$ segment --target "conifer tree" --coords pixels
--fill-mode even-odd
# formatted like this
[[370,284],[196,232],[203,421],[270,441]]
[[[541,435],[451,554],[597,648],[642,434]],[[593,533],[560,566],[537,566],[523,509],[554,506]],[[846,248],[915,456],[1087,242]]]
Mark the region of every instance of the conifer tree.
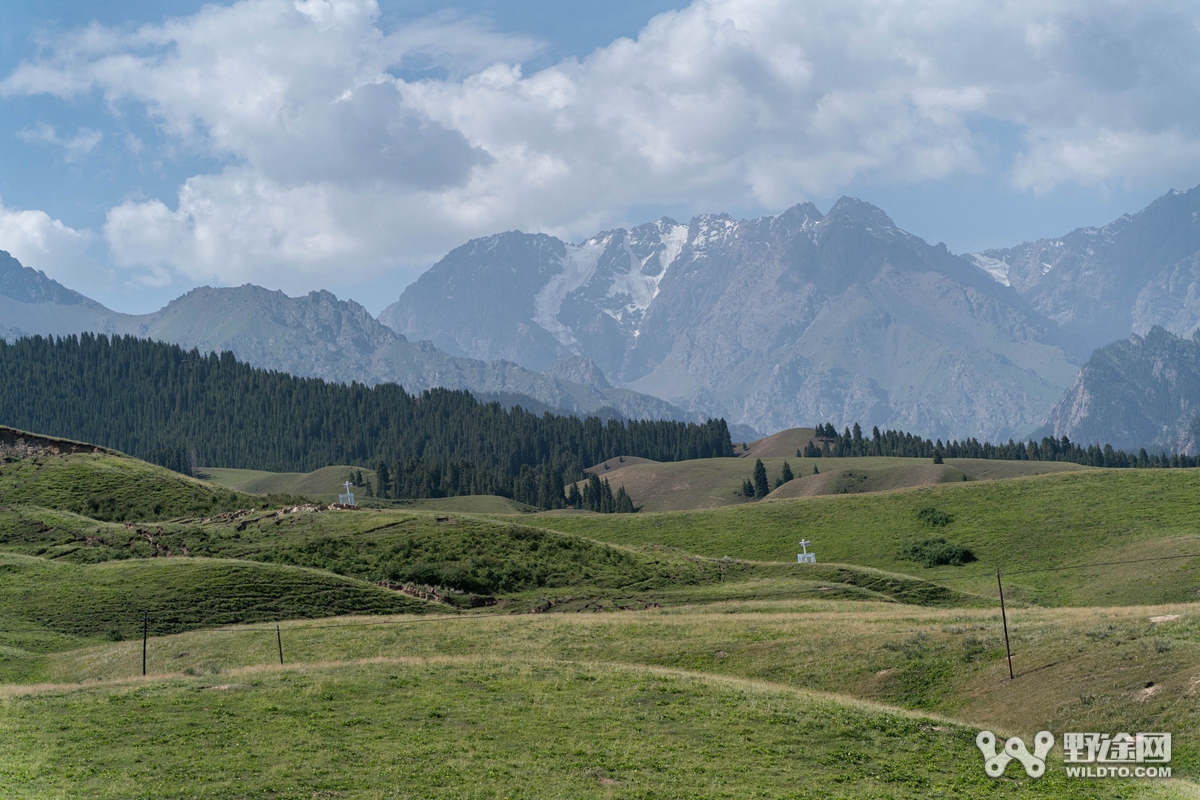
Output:
[[757,459],[754,467],[753,476],[754,492],[756,497],[760,499],[766,497],[770,490],[765,467],[761,458]]
[[386,462],[381,460],[376,464],[376,492],[378,497],[383,498],[387,498],[391,496],[391,479],[389,470]]
[[794,475],[788,462],[785,460],[782,466],[780,477],[778,485],[782,485],[787,483],[794,479]]

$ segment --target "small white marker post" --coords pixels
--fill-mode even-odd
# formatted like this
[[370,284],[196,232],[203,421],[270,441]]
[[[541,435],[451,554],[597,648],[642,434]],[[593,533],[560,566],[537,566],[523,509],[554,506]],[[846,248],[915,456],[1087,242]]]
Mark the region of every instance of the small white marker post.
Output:
[[807,546],[813,543],[807,540],[801,540],[799,543],[802,548],[802,553],[797,555],[798,563],[816,563],[816,554],[807,552]]
[[352,485],[348,480],[343,484],[346,489],[346,494],[342,495],[339,495],[339,503],[343,505],[354,506],[356,505],[355,498],[352,492]]

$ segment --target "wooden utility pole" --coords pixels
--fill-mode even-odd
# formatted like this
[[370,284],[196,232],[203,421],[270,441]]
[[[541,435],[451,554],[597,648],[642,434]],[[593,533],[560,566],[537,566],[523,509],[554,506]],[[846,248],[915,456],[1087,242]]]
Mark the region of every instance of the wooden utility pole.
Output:
[[1012,664],[1011,658],[1012,658],[1008,631],[1004,598],[1000,572],[997,568],[996,574],[998,583],[1000,600],[1006,647],[1006,651],[1010,680],[1014,679]]

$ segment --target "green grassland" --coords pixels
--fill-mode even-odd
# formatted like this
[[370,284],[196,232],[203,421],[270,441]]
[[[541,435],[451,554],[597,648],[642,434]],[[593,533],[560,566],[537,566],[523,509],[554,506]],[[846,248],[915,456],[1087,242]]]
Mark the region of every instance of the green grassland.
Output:
[[[777,686],[665,671],[595,664],[482,660],[355,664],[265,671],[21,695],[2,702],[0,724],[7,751],[0,787],[6,797],[68,796],[166,798],[266,797],[527,798],[632,798],[829,797],[976,797],[996,790],[979,766],[974,729]],[[1115,788],[1050,776],[1035,783],[1012,778],[1000,782],[1012,797],[1128,797]]]
[[[540,517],[546,527],[621,544],[657,543],[708,556],[767,561],[792,560],[800,537],[809,539],[823,561],[854,564],[909,574],[977,593],[993,592],[995,568],[1014,573],[1024,570],[1200,553],[1200,470],[1086,470],[1004,480],[947,484],[904,491],[761,502],[707,511],[605,516],[578,514]],[[1011,575],[1014,599],[1043,604],[1099,605],[1194,601],[1200,588],[1200,559],[1184,559],[1073,571]],[[967,545],[979,561],[965,566],[927,568],[900,558],[905,543],[936,536]],[[950,523],[936,528],[921,520],[917,512],[930,506],[948,515]]]
[[[906,482],[932,480],[933,465],[901,459],[788,459],[803,485],[817,463],[830,493],[657,514],[525,513],[498,498],[461,498],[350,511],[299,505],[184,478],[119,455],[45,455],[0,465],[0,740],[0,797],[793,797],[1200,797],[1200,703],[1200,557],[1150,562],[1136,560],[1200,552],[1200,470],[1081,470],[1058,464],[954,461],[936,471],[950,482],[904,489]],[[1067,782],[1052,754],[1048,777],[1030,782],[1014,764],[999,782],[986,778],[973,736],[983,727],[1028,738],[1037,730],[1175,731],[1175,782]],[[600,474],[654,474],[664,504],[687,508],[728,478],[738,487],[754,463],[738,458],[681,464],[629,463]],[[904,558],[906,545],[934,536],[971,548],[977,562],[928,568]],[[1008,681],[1003,634],[994,600],[996,566],[1004,569],[1016,681]],[[314,475],[212,477],[277,492],[301,492]],[[813,541],[820,564],[794,563],[799,538]],[[1136,562],[1050,573],[1025,570],[1096,562]],[[793,444],[784,437],[750,445],[750,456]],[[143,680],[140,623],[145,613],[151,631]],[[156,483],[161,508],[142,502],[139,487]],[[860,488],[837,491],[860,470],[871,473]],[[784,457],[764,459],[773,478]],[[287,666],[278,665],[277,621]]]
[[[1091,469],[1074,464],[1054,462],[1005,462],[980,459],[950,459],[943,465],[933,465],[930,460],[894,457],[815,458],[797,458],[792,455],[761,455],[771,484],[775,486],[786,460],[796,477],[795,481],[777,488],[771,495],[775,498],[875,492],[952,482],[1002,479]],[[641,511],[651,512],[709,509],[745,504],[748,500],[741,494],[742,482],[752,476],[753,464],[740,457],[743,451],[738,447],[738,459],[705,459],[676,462],[657,462],[628,458],[625,463],[612,459],[589,470],[608,481],[614,489],[623,485]],[[779,452],[780,442],[789,445],[794,437],[783,437],[784,431],[779,441],[763,440],[761,448],[752,443],[746,455]]]
[[[824,599],[765,601],[608,614],[494,615],[344,619],[329,623],[285,622],[282,637],[289,662],[323,663],[416,657],[603,663],[673,669],[761,681],[836,694],[1026,732],[1052,728],[1170,725],[1182,733],[1200,729],[1200,679],[1196,665],[1200,650],[1200,604],[1086,609],[1016,609],[1009,621],[1016,679],[1008,680],[1002,627],[995,609],[939,609]],[[275,662],[274,626],[262,626],[256,639],[252,631],[198,631],[152,640],[148,653],[150,673],[162,675],[264,666]],[[35,678],[48,684],[121,680],[141,676],[141,641],[102,644],[47,656]],[[1182,734],[1179,744],[1192,760],[1200,757],[1197,742]]]
[[75,564],[134,559],[166,560],[179,555],[248,560],[313,568],[373,583],[443,587],[447,601],[470,606],[499,595],[498,608],[509,611],[529,607],[600,608],[826,594],[927,604],[971,604],[982,600],[918,579],[866,569],[823,565],[799,575],[792,565],[764,564],[699,557],[665,547],[614,545],[499,519],[394,510],[266,512],[229,514],[201,520],[144,525],[102,523],[76,515],[27,507],[0,509],[0,549]]
[[[1001,629],[993,611],[917,609],[822,600],[614,614],[461,617],[456,619],[348,619],[332,625],[285,624],[282,639],[290,667],[274,666],[273,631],[199,631],[150,641],[150,679],[140,680],[140,643],[109,643],[48,656],[44,677],[60,684],[0,690],[0,725],[11,752],[0,782],[5,797],[55,792],[120,797],[137,780],[142,796],[221,796],[237,784],[276,796],[381,796],[388,781],[404,796],[572,796],[967,797],[991,796],[1104,797],[1196,796],[1196,785],[1065,781],[1053,756],[1047,778],[1030,782],[1018,771],[997,784],[984,778],[974,736],[981,726],[1029,738],[1035,730],[1172,730],[1178,732],[1173,763],[1176,776],[1193,780],[1200,774],[1200,752],[1186,732],[1200,729],[1195,663],[1200,651],[1200,606],[1016,611],[1011,628],[1018,679],[1007,681]],[[756,692],[772,699],[769,713],[757,714]],[[103,681],[83,688],[63,685],[78,680]],[[1149,619],[1169,612],[1180,616],[1166,623]]]
[[48,454],[9,462],[0,462],[0,503],[33,505],[83,514],[95,519],[111,521],[139,520],[144,521],[215,514],[242,508],[261,507],[286,502],[291,498],[254,496],[221,488],[123,455],[109,453]]
[[357,502],[364,507],[389,507],[478,514],[510,514],[535,512],[537,508],[502,497],[491,495],[476,495],[459,497],[404,500],[381,500],[371,497],[364,484],[374,485],[375,478],[374,471],[347,466],[330,466],[308,473],[275,473],[251,470],[216,468],[202,468],[200,475],[203,480],[225,488],[247,493],[301,496],[328,503],[333,502],[345,491],[344,482],[356,480],[361,473],[363,485],[353,486]]
[[[353,481],[360,472],[365,482],[374,482],[374,471],[349,466],[331,466],[307,473],[275,473],[253,470],[214,468],[200,468],[200,478],[226,488],[250,494],[284,494],[310,497],[328,502],[335,500],[337,495],[345,492],[344,481]],[[366,494],[356,488],[357,493]]]

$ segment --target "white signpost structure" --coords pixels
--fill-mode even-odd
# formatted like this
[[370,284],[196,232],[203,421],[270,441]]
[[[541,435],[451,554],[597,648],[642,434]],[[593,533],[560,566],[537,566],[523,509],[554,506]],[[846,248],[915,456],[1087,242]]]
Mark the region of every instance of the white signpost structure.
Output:
[[343,505],[354,506],[356,505],[354,494],[352,492],[352,485],[348,480],[343,484],[346,489],[346,494],[339,494],[339,503]]
[[801,540],[799,543],[802,548],[802,553],[797,555],[798,563],[816,563],[816,555],[807,551],[807,546],[813,543],[807,540]]

